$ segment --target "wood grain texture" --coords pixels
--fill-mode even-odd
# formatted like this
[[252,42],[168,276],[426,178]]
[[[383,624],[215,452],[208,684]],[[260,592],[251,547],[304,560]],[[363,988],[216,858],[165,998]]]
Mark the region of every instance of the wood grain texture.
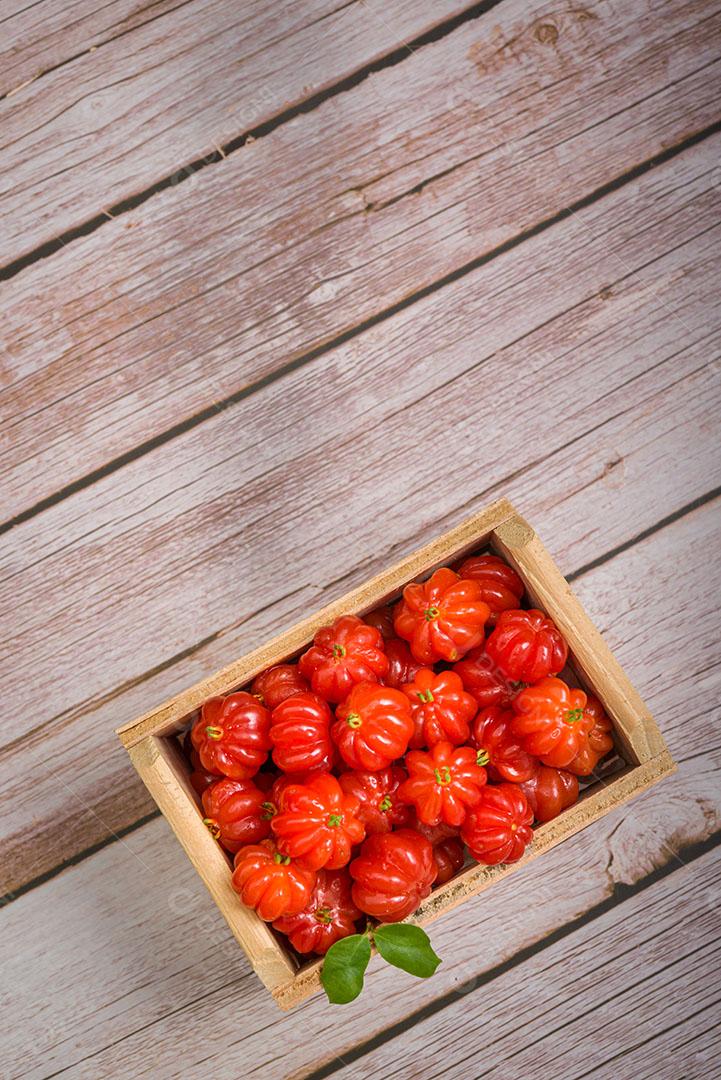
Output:
[[395,50],[470,5],[459,0],[438,0],[431,6],[400,0],[389,7],[375,0],[307,0],[301,5],[259,0],[238,4],[222,0],[175,0],[164,16],[130,24],[98,48],[80,55],[0,101],[0,126],[3,132],[0,189],[6,210],[0,241],[3,264],[17,258],[173,174],[181,181],[185,168],[288,109]]
[[[426,1022],[413,1027],[335,1074],[341,1080],[363,1076],[364,1080],[428,1080],[441,1076],[464,1077],[482,1076],[516,1080],[547,1071],[562,1080],[574,1080],[591,1074],[603,1077],[626,1076],[646,1080],[665,1076],[714,1077],[721,1066],[721,1053],[713,1032],[721,1022],[721,990],[715,975],[720,953],[721,915],[717,901],[721,887],[721,852],[716,849],[667,877],[531,958],[523,967],[523,997],[530,1004],[519,1019],[519,972],[512,970],[494,979],[490,995],[482,987],[458,999]],[[428,1046],[443,1047],[442,1060],[428,1054]]]
[[135,767],[179,839],[196,872],[201,876],[216,904],[223,913],[234,936],[250,960],[257,975],[269,990],[284,984],[294,975],[296,966],[289,953],[279,947],[271,928],[251,910],[237,903],[237,896],[232,889],[227,856],[210,834],[197,807],[176,743],[172,741],[149,737],[129,748],[129,753]]
[[[717,1075],[718,854],[700,855],[721,837],[719,690],[719,480],[718,147],[708,130],[718,119],[717,10],[700,0],[545,7],[506,0],[408,56],[390,28],[376,34],[385,68],[199,173],[187,173],[189,148],[211,144],[226,118],[238,145],[238,107],[270,116],[368,62],[372,0],[275,6],[187,0],[131,4],[9,0],[2,13],[0,81],[32,62],[46,73],[4,101],[1,171],[11,248],[0,242],[0,261],[63,230],[114,191],[139,191],[169,160],[177,185],[16,275],[4,290],[0,396],[9,471],[0,480],[10,518],[114,460],[114,472],[0,537],[4,742],[0,752],[0,838],[7,889],[47,872],[56,875],[0,909],[0,964],[3,974],[0,1062],[11,1077],[290,1078],[350,1060],[345,1076],[425,1075],[441,1045],[447,1075],[662,1077]],[[672,777],[434,924],[431,937],[444,962],[433,979],[419,982],[373,960],[366,997],[340,1011],[317,999],[280,1018],[163,820],[110,841],[149,807],[110,731],[417,547],[499,494],[508,494],[534,523],[660,722],[681,769]],[[465,7],[394,4],[424,25]],[[320,34],[349,18],[357,33],[323,51]],[[57,868],[95,840],[108,845],[60,873]],[[518,986],[535,1002],[518,1023]],[[298,59],[292,72],[268,70],[282,55]],[[641,176],[644,160],[671,147],[663,162]]]
[[[662,19],[655,4],[617,7],[606,0],[550,16],[541,1],[507,0],[501,6],[260,139],[63,250],[27,269],[7,284],[3,336],[8,342],[3,378],[0,481],[8,518],[153,438],[272,375],[521,234],[717,119],[718,88],[713,36],[715,13],[708,0],[666,3]],[[43,213],[23,191],[23,209],[8,207],[7,219],[28,235],[23,213],[43,229]],[[61,184],[88,186],[73,168],[36,197],[58,200]],[[183,165],[177,128],[169,128],[174,167]],[[543,39],[549,17],[559,32],[554,45]],[[3,166],[15,186],[20,172],[7,158]],[[72,110],[60,120],[67,126],[80,123]],[[269,187],[268,176],[283,176],[283,183]],[[81,206],[74,193],[72,214]]]
[[[6,889],[11,890],[143,815],[151,806],[116,745],[112,728],[215,670],[423,541],[496,492],[507,493],[536,521],[562,569],[573,570],[635,535],[719,483],[714,415],[721,384],[712,362],[719,345],[718,313],[712,304],[715,258],[711,140],[434,295],[299,372],[11,532],[1,541],[2,604],[16,613],[2,661],[16,723],[0,758],[0,771],[10,796],[0,807]],[[441,446],[454,465],[454,487],[438,484],[437,466],[427,446]],[[30,771],[38,778],[32,797],[19,778]],[[521,357],[525,365],[522,387],[515,374]],[[28,837],[25,821],[44,822]],[[629,670],[646,698],[648,684]]]
[[21,0],[5,0],[0,11],[0,97],[13,93],[50,70],[106,43],[116,37],[172,11],[183,4],[186,0],[114,0],[104,3],[99,0],[66,0],[62,4],[47,0],[31,3]]

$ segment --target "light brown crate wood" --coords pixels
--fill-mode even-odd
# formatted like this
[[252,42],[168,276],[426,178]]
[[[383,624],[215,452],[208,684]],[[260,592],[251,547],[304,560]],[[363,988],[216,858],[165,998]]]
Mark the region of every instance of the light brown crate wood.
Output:
[[202,703],[213,695],[229,693],[248,683],[260,671],[296,655],[310,643],[317,629],[347,612],[362,615],[398,595],[406,583],[487,545],[507,559],[523,579],[529,598],[552,618],[568,640],[573,666],[583,684],[600,698],[613,723],[617,750],[627,765],[619,773],[588,788],[576,804],[552,821],[535,828],[533,845],[518,863],[497,867],[471,866],[434,891],[408,921],[427,924],[631,798],[676,768],[653,718],[530,525],[514,509],[507,500],[500,500],[264,645],[118,731],[134,765],[206,885],[255,970],[280,1007],[288,1010],[320,989],[321,958],[299,966],[294,956],[280,943],[271,928],[241,903],[231,887],[231,862],[203,824],[188,777],[188,770],[173,736],[184,729]]

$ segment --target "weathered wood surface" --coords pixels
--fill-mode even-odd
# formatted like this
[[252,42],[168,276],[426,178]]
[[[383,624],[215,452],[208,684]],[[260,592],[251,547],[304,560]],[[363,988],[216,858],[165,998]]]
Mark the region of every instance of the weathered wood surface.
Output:
[[[509,0],[268,135],[72,244],[54,258],[28,268],[7,284],[3,336],[8,341],[2,411],[4,517],[13,517],[146,442],[313,354],[340,336],[565,210],[570,205],[717,120],[718,78],[714,30],[721,16],[706,0],[666,3],[661,18],[655,5],[618,8],[605,1],[550,16],[541,1]],[[23,212],[10,201],[6,219],[28,237],[27,213],[38,228],[43,214],[22,189]],[[70,168],[60,180],[98,198],[82,173]],[[178,168],[186,161],[175,127],[167,133]],[[42,186],[36,198],[58,200],[56,183]],[[18,170],[6,159],[0,166],[15,185]],[[183,109],[199,108],[184,87]],[[40,167],[19,142],[28,169]],[[370,8],[364,33],[377,30]],[[146,31],[161,35],[162,17]],[[309,383],[319,368],[309,365],[304,376]],[[268,185],[268,176],[283,176],[282,184]],[[72,215],[81,206],[72,188]],[[337,16],[351,21],[354,5]],[[71,110],[60,122],[78,123]],[[144,143],[144,168],[153,163]],[[193,3],[177,14],[189,19]]]
[[[569,572],[657,523],[660,513],[676,512],[719,482],[714,417],[721,385],[711,360],[718,354],[718,313],[713,309],[715,194],[708,172],[717,139],[711,139],[557,226],[317,361],[312,372],[297,372],[6,534],[0,545],[1,603],[17,611],[1,662],[16,719],[9,744],[0,754],[0,774],[13,797],[0,805],[7,889],[11,891],[148,812],[150,804],[116,748],[112,729],[214,670],[390,561],[394,550],[410,548],[497,493],[512,494]],[[454,486],[441,485],[428,446],[440,446],[454,465]],[[30,770],[38,776],[32,797],[19,778]],[[514,421],[499,427],[485,401]],[[337,470],[345,477],[343,506],[338,503]],[[637,231],[629,235],[626,220],[633,213]],[[525,374],[520,389],[516,374],[522,359]],[[28,836],[26,821],[44,822]],[[384,544],[376,543],[382,518]]]
[[[364,1080],[480,1076],[519,1080],[546,1072],[562,1080],[590,1075],[648,1080],[659,1077],[716,1077],[721,1067],[721,1049],[717,1038],[721,1015],[721,990],[717,976],[721,927],[721,853],[718,848],[687,865],[530,958],[524,966],[522,991],[516,969],[503,973],[490,984],[464,995],[434,1016],[337,1072],[339,1080],[363,1076]],[[441,1054],[430,1053],[428,1048],[443,1048]]]
[[[11,899],[0,911],[3,1006],[0,1059],[11,1077],[293,1078],[344,1069],[347,1075],[580,1076],[715,1076],[713,976],[718,882],[715,853],[721,822],[718,632],[720,317],[718,311],[718,12],[710,2],[558,5],[503,3],[381,6],[367,0],[286,5],[176,0],[12,3],[0,15],[0,113],[4,196],[3,265],[152,184],[186,178],[4,281],[0,373],[2,521],[28,515],[0,538],[4,723],[0,753],[2,884]],[[166,824],[142,818],[152,809],[111,730],[217,668],[503,493],[533,521],[659,721],[680,768],[674,777],[434,925],[431,936],[445,961],[432,980],[418,982],[374,961],[366,997],[339,1011],[316,999],[284,1017],[261,988]],[[277,128],[197,173],[182,173],[220,137],[235,146],[248,127],[280,116]],[[413,53],[398,44],[454,16]],[[538,1003],[518,1025],[519,985]]]
[[46,2],[27,3],[23,0],[4,0],[0,10],[0,97],[16,92],[26,84],[58,66],[87,52],[180,6],[185,0],[156,0],[150,3],[134,0],[111,0],[107,4],[94,0],[73,0],[57,5]]
[[[6,264],[170,176],[182,179],[184,169],[286,110],[381,58],[471,5],[460,0],[437,0],[431,5],[402,0],[388,6],[377,0],[311,0],[299,5],[260,0],[238,4],[222,0],[167,1],[150,7],[147,20],[131,11],[107,42],[86,51],[0,100],[0,129],[3,133],[0,185],[5,211],[0,242],[0,258]],[[27,58],[18,76],[27,79]]]
[[[164,823],[156,820],[0,911],[3,968],[12,986],[15,971],[25,972],[24,993],[8,1004],[25,1018],[25,1033],[10,1019],[5,1026],[13,1047],[31,1047],[20,1075],[37,1076],[77,1065],[69,1075],[112,1078],[122,1066],[132,1076],[169,1077],[182,1059],[184,1076],[200,1076],[202,1068],[221,1078],[237,1076],[241,1061],[250,1076],[295,1077],[382,1031],[446,994],[473,990],[479,977],[610,898],[625,896],[618,886],[633,885],[662,867],[683,875],[689,847],[720,831],[721,807],[718,772],[721,761],[721,731],[702,720],[719,689],[717,579],[703,581],[692,569],[718,547],[718,505],[707,505],[662,528],[579,578],[574,587],[634,675],[633,655],[653,677],[642,687],[679,763],[679,773],[452,914],[434,925],[431,938],[445,962],[431,981],[417,983],[374,962],[367,997],[330,1015],[321,998],[305,1003],[291,1019],[278,1017]],[[45,905],[72,914],[64,936],[58,936],[51,921],[30,936],[26,927],[39,925]],[[51,1023],[36,1008],[42,982],[50,973],[59,1005]],[[675,607],[667,603],[671,590],[680,600]],[[654,582],[654,588],[638,589],[641,580]],[[32,959],[45,955],[43,971]],[[368,1009],[368,998],[384,1007]],[[468,942],[484,944],[469,951]]]

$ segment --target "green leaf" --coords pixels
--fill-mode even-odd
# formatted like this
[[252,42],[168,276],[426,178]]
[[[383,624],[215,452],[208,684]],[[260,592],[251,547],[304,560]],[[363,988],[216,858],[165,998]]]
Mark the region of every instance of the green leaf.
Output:
[[441,960],[432,949],[429,937],[420,927],[410,924],[398,923],[382,925],[376,928],[373,933],[374,941],[379,953],[387,962],[416,976],[424,978],[431,976],[435,971]]
[[366,935],[355,934],[341,939],[332,945],[326,954],[321,973],[321,980],[329,1001],[335,1004],[343,1004],[354,1000],[360,993],[363,987],[364,974],[371,956],[370,942]]

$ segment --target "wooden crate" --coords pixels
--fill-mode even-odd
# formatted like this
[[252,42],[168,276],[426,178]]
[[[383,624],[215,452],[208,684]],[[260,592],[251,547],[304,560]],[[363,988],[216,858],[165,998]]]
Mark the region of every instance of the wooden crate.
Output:
[[409,921],[426,924],[523,865],[662,778],[675,768],[656,723],[531,527],[502,499],[266,644],[118,731],[133,763],[202,878],[254,968],[281,1008],[289,1009],[320,989],[320,958],[300,964],[265,922],[241,903],[231,886],[232,863],[203,824],[196,796],[189,782],[189,769],[175,736],[187,728],[200,705],[212,695],[225,695],[244,686],[265,668],[295,657],[308,646],[317,630],[346,612],[361,615],[399,596],[404,585],[481,548],[492,548],[513,566],[524,582],[529,599],[552,618],[569,642],[572,666],[581,684],[599,697],[613,723],[617,751],[623,763],[615,774],[586,788],[578,802],[555,819],[534,829],[534,842],[520,861],[508,866],[485,867],[474,864],[432,892]]

